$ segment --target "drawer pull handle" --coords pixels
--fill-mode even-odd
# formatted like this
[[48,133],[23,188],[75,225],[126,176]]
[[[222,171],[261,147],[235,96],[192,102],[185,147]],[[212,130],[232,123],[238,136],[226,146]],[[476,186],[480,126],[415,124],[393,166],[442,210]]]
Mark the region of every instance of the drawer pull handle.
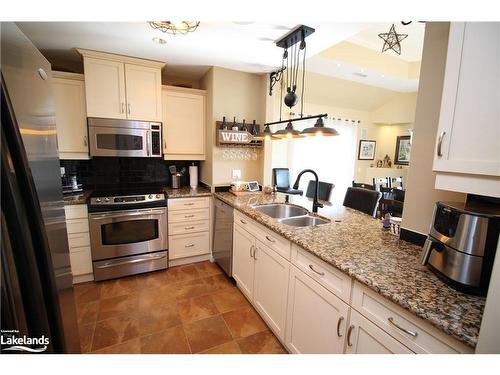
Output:
[[418,333],[413,331],[408,330],[400,326],[396,323],[395,324],[394,319],[393,317],[389,317],[388,319],[389,323],[405,333],[406,333],[414,337],[417,337]]
[[443,132],[441,132],[438,138],[437,155],[438,157],[442,157],[443,156],[442,151],[442,145],[443,139],[446,133],[444,130]]
[[246,225],[248,223],[244,221],[245,220],[240,219],[240,221],[241,223]]
[[266,236],[265,236],[267,240],[273,243],[277,242],[273,239],[273,238],[268,236],[267,234]]
[[344,317],[340,316],[342,317],[339,317],[337,324],[337,335],[338,337],[342,337],[342,334],[340,332],[340,327],[341,323],[344,319]]
[[190,230],[196,228],[193,226],[188,226],[183,229],[187,230]]
[[352,345],[352,344],[350,340],[351,335],[352,331],[355,327],[354,325],[350,325],[349,330],[348,328],[347,339],[347,344],[350,348]]
[[191,206],[195,204],[192,202],[188,203],[184,203],[185,206]]
[[196,216],[193,214],[189,215],[185,215],[184,217],[186,218],[190,218]]
[[186,248],[194,247],[194,244],[190,243],[192,244],[189,244],[185,245],[185,249]]
[[309,266],[309,267],[312,271],[321,276],[324,276],[325,274],[324,272],[320,272],[314,269],[314,267],[311,263]]

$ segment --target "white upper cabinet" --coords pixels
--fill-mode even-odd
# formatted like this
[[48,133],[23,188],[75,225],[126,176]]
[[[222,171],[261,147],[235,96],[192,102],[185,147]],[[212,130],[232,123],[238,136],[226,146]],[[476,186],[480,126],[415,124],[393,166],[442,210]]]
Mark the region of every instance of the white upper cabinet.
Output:
[[95,117],[119,119],[126,119],[148,121],[162,121],[161,109],[161,69],[164,64],[159,62],[79,49],[84,58],[84,65],[87,113],[88,117]]
[[53,80],[52,80],[55,105],[56,122],[59,157],[61,159],[89,159],[89,155],[87,131],[87,118],[85,106],[85,88],[83,75],[53,71]]
[[85,85],[86,87],[86,101],[88,117],[108,118],[123,119],[127,119],[126,108],[124,63],[115,61],[91,58],[84,58]]
[[161,71],[160,69],[130,64],[125,64],[125,75],[127,98],[127,115],[129,119],[144,120],[152,120],[161,121],[161,107],[162,103],[161,98]]
[[[500,177],[500,23],[486,22],[473,22],[469,23],[451,23],[450,30],[440,115],[433,169],[438,172],[472,175],[478,175],[483,178]],[[454,179],[460,182],[460,175]]]
[[201,90],[178,88],[176,87],[164,86],[162,91],[163,109],[163,151],[166,159],[175,160],[205,160],[205,91]]

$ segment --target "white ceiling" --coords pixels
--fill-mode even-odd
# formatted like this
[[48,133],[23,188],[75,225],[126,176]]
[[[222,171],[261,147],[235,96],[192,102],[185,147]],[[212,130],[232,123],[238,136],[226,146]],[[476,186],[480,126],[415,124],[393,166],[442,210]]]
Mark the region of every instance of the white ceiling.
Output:
[[[401,56],[392,50],[388,50],[384,53],[401,59],[410,62],[421,60],[425,29],[425,23],[414,21],[408,25],[404,25],[400,22],[394,22],[395,29],[398,34],[405,34],[409,35],[405,39],[401,41]],[[392,23],[378,23],[369,28],[366,29],[348,39],[348,41],[381,52],[384,41],[377,35],[381,33],[388,33]]]
[[[275,46],[275,42],[297,24],[271,24],[251,22],[229,22],[219,23],[202,21],[199,27],[194,33],[173,36],[151,28],[147,22],[117,22],[113,23],[97,22],[22,22],[17,24],[33,42],[57,67],[72,70],[81,69],[81,58],[73,48],[77,47],[133,56],[167,62],[166,73],[198,79],[206,72],[209,66],[217,66],[255,73],[270,72],[281,64],[282,49]],[[307,55],[312,56],[341,41],[350,38],[373,24],[363,23],[312,23],[306,25],[316,28],[316,32],[307,38]],[[152,41],[153,37],[160,37],[166,40],[167,44],[161,45]]]

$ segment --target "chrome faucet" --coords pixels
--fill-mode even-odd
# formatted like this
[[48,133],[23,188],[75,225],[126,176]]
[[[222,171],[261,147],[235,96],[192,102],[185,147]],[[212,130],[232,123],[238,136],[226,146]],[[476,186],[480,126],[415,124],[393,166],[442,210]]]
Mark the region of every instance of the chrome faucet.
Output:
[[301,171],[297,177],[297,178],[293,186],[293,189],[298,189],[299,183],[301,177],[304,173],[309,172],[313,174],[315,178],[316,184],[315,190],[314,193],[312,210],[313,214],[318,212],[318,208],[322,208],[323,206],[324,205],[318,202],[319,188],[319,179],[317,173],[311,169],[306,169],[302,171]]

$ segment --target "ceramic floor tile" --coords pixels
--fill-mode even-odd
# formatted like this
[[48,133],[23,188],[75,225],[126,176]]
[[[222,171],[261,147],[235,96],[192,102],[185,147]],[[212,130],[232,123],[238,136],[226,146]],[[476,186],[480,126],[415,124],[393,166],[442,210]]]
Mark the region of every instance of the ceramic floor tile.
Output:
[[177,354],[189,354],[190,352],[189,346],[182,326],[178,324],[178,326],[150,335],[141,337],[141,353],[148,353],[152,354],[156,353]]
[[170,304],[155,306],[147,310],[141,310],[136,314],[139,321],[139,331],[141,336],[152,334],[181,324],[181,320],[179,316],[177,307],[175,303]]
[[100,292],[101,284],[93,282],[89,282],[91,283],[87,283],[79,284],[74,286],[74,293],[75,303],[79,304],[82,303],[86,303],[94,301],[99,300],[100,296]]
[[99,301],[93,301],[95,302],[84,303],[76,305],[76,309],[77,317],[78,324],[83,324],[94,323],[97,319],[99,307]]
[[250,306],[250,304],[240,291],[236,288],[229,288],[210,295],[215,304],[218,310],[222,313],[228,312],[237,309],[244,307]]
[[150,287],[143,289],[138,293],[139,307],[140,310],[146,310],[159,305],[175,303],[178,290],[177,288],[168,287],[164,286],[165,287]]
[[93,351],[124,342],[139,336],[139,324],[138,319],[132,316],[119,316],[121,317],[112,318],[97,322],[94,334],[92,346],[92,351]]
[[137,274],[136,279],[137,285],[139,289],[148,288],[154,288],[163,287],[167,285],[166,276],[166,271],[164,270],[157,271],[138,275]]
[[138,286],[137,278],[134,275],[129,277],[121,278],[102,282],[101,287],[101,299],[108,298],[130,294],[137,290]]
[[194,265],[200,276],[201,277],[207,277],[215,275],[222,274],[223,273],[219,266],[216,264],[209,261],[205,261],[203,262],[195,263]]
[[86,353],[90,352],[95,328],[95,323],[80,325],[79,328],[80,345],[82,353]]
[[175,294],[177,299],[179,300],[196,297],[201,295],[208,294],[210,291],[209,287],[204,283],[203,279],[198,279],[179,283],[171,286],[172,290]]
[[236,288],[234,284],[227,276],[223,274],[218,274],[220,275],[216,275],[208,277],[202,279],[208,287],[211,292],[214,292],[226,289],[235,288]]
[[98,320],[103,320],[122,315],[129,315],[137,312],[138,308],[138,296],[135,294],[130,294],[100,300],[99,310],[98,315]]
[[141,342],[139,338],[137,338],[115,345],[111,346],[92,352],[92,354],[141,354]]
[[240,354],[242,353],[240,348],[236,341],[230,341],[230,342],[217,346],[202,352],[199,354]]
[[217,316],[197,321],[192,323],[188,323],[183,326],[192,352],[197,353],[225,343],[233,340],[232,337],[222,317],[219,315]]
[[219,312],[216,307],[209,295],[203,295],[197,297],[181,300],[177,305],[180,317],[183,322],[190,322],[206,318],[218,314]]
[[243,354],[286,354],[286,351],[272,332],[268,331],[264,331],[244,338],[237,341]]
[[170,268],[166,270],[165,275],[166,282],[170,284],[175,283],[184,282],[194,280],[200,278],[200,276],[197,271],[196,267],[193,265],[186,265],[184,266],[179,266]]
[[245,307],[240,309],[231,311],[223,314],[223,317],[232,334],[234,338],[239,338],[249,336],[256,333],[261,332],[267,329],[266,325],[255,310],[251,307]]

